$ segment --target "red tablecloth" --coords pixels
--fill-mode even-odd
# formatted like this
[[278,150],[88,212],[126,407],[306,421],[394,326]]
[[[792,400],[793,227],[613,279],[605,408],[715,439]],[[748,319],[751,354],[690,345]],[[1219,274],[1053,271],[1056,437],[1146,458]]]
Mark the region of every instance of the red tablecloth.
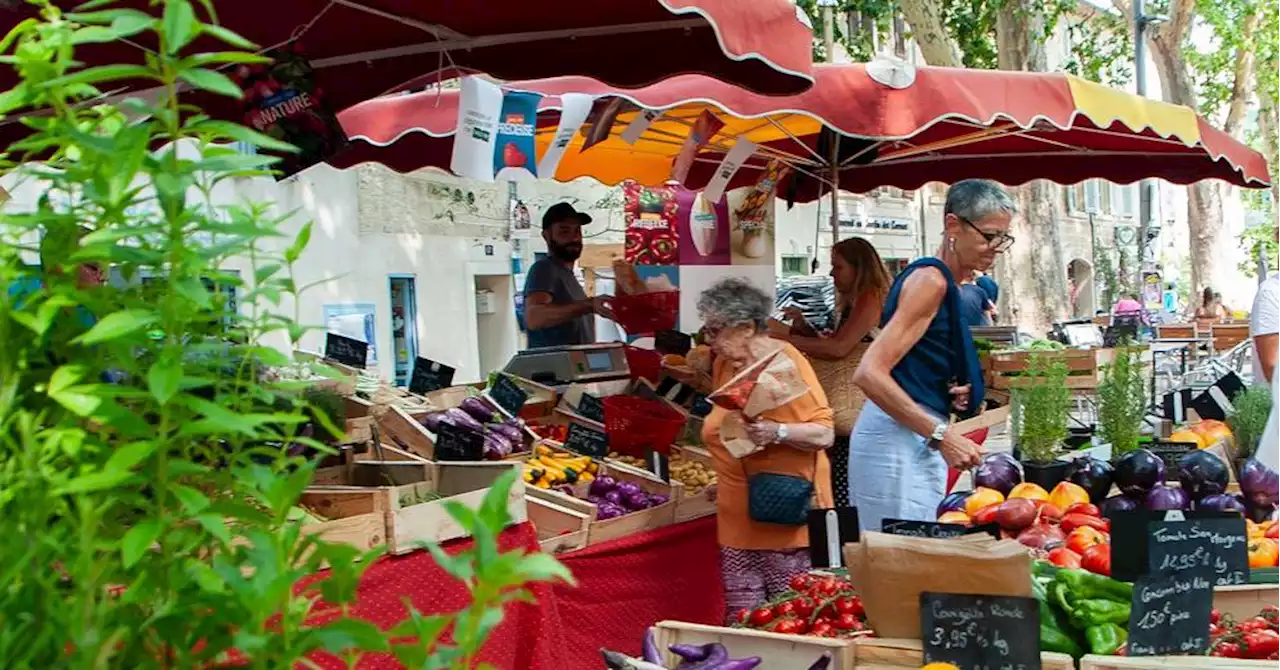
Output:
[[[666,619],[719,624],[723,609],[714,516],[623,538],[560,556],[578,581],[577,587],[540,585],[534,588],[537,605],[518,603],[508,606],[504,620],[494,631],[479,658],[502,670],[594,670],[603,666],[599,652],[601,646],[637,656],[645,630],[655,621]],[[462,585],[439,568],[425,550],[401,557],[384,558],[369,568],[359,588],[354,614],[389,629],[408,615],[401,601],[408,596],[416,608],[427,614],[460,610],[470,599]],[[507,529],[499,538],[502,549],[538,548],[533,525],[525,523]],[[389,655],[369,655],[358,664],[360,670],[401,667]],[[450,553],[462,552],[472,544],[468,539],[445,546]],[[325,668],[342,668],[341,662],[320,659]]]

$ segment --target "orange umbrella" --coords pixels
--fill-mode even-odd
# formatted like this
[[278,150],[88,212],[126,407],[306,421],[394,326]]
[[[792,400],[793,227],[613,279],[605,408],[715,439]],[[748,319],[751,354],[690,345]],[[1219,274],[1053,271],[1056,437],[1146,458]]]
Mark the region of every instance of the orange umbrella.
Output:
[[[1068,184],[1095,177],[1125,184],[1153,176],[1182,184],[1214,178],[1252,189],[1270,185],[1265,158],[1208,123],[1189,108],[1146,99],[1064,74],[920,67],[881,60],[870,64],[815,66],[816,85],[801,94],[781,97],[761,96],[702,76],[680,76],[633,91],[619,90],[580,76],[503,84],[508,89],[542,93],[536,141],[541,155],[556,132],[561,93],[584,93],[601,98],[617,97],[662,113],[632,144],[619,137],[638,112],[619,114],[608,139],[583,151],[584,134],[575,135],[553,177],[565,181],[587,176],[612,185],[629,178],[650,186],[665,183],[695,121],[709,113],[724,124],[698,153],[684,184],[701,189],[718,170],[727,152],[741,140],[755,144],[754,154],[730,178],[729,188],[754,183],[769,163],[777,160],[793,168],[793,178],[779,192],[799,201],[810,201],[829,191],[836,178],[841,189],[859,192],[887,185],[913,190],[928,182],[983,177],[1014,185],[1041,178]],[[459,96],[447,90],[376,99],[346,110],[339,117],[354,146],[330,162],[340,167],[376,161],[401,172],[449,166]]]

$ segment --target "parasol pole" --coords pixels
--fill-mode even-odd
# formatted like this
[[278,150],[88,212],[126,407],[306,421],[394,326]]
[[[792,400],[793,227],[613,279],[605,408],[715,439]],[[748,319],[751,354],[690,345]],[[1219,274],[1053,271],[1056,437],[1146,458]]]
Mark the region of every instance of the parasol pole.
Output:
[[831,210],[830,221],[832,236],[832,247],[839,241],[839,149],[841,136],[833,131],[831,145],[829,151],[830,155],[829,160],[831,188]]

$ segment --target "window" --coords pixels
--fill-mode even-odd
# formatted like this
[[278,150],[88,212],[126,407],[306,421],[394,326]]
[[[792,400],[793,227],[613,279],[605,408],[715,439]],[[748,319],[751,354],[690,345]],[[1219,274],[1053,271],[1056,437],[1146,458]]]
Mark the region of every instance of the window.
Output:
[[1096,180],[1089,180],[1084,183],[1084,195],[1085,211],[1090,214],[1097,214],[1102,213],[1099,189],[1098,184]]
[[782,257],[782,275],[787,276],[804,275],[809,273],[809,256],[786,255]]
[[407,386],[417,354],[416,321],[416,289],[414,276],[405,275],[390,275],[389,280],[391,311],[392,340],[396,383],[397,386]]
[[1085,185],[1084,182],[1065,187],[1066,210],[1071,213],[1083,213],[1085,210]]
[[1114,209],[1114,213],[1118,216],[1126,218],[1132,218],[1136,216],[1137,209],[1136,202],[1138,185],[1127,185],[1111,184],[1112,200]]
[[1115,210],[1112,202],[1113,184],[1099,180],[1093,180],[1093,185],[1098,194],[1099,205],[1098,211],[1103,214],[1114,214]]

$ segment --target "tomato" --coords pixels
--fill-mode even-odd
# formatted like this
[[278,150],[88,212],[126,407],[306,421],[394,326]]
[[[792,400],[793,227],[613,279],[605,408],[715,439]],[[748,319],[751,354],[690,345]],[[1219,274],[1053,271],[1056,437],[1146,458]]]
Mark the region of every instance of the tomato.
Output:
[[787,617],[795,614],[795,602],[793,601],[786,601],[774,607],[774,613],[776,617]]
[[986,525],[991,523],[995,523],[995,517],[1001,504],[997,504],[989,505],[978,510],[973,514],[970,515],[973,525],[978,526]]
[[1110,576],[1111,572],[1111,546],[1103,543],[1089,547],[1086,551],[1081,554],[1081,568],[1100,575]]
[[1077,512],[1065,514],[1061,522],[1063,531],[1069,533],[1080,527],[1090,527],[1102,531],[1110,531],[1110,522],[1105,519]]
[[1095,517],[1100,517],[1101,513],[1098,507],[1090,503],[1078,503],[1067,508],[1066,513],[1069,514],[1077,513]]
[[1081,555],[1070,549],[1063,547],[1059,547],[1052,550],[1048,553],[1048,559],[1054,566],[1065,568],[1081,568]]
[[1269,622],[1261,617],[1254,617],[1237,624],[1237,630],[1242,633],[1247,633],[1257,631],[1266,630],[1270,628]]
[[817,588],[818,592],[825,596],[830,596],[836,594],[840,589],[839,583],[836,579],[828,577],[819,582]]
[[799,631],[799,626],[800,622],[794,619],[782,619],[776,623],[773,629],[773,632],[784,634],[797,634]]
[[858,596],[843,596],[836,599],[834,605],[837,613],[842,614],[850,613],[857,617],[863,616],[864,610],[861,600]]
[[843,613],[838,617],[834,623],[834,627],[839,630],[847,630],[845,631],[857,630],[861,624],[858,617],[851,613]]
[[812,582],[813,581],[811,577],[805,574],[797,574],[790,579],[789,586],[791,590],[798,592],[805,592],[809,589]]
[[809,629],[808,634],[812,636],[825,637],[832,635],[834,631],[830,623],[824,622],[815,622]]
[[1260,568],[1275,567],[1280,561],[1280,545],[1274,540],[1261,538],[1250,540],[1248,544],[1248,564],[1250,568]]
[[1221,611],[1216,607],[1211,609],[1210,616],[1210,624],[1218,624],[1221,619]]
[[792,601],[795,614],[799,617],[808,620],[814,612],[814,603],[812,599],[803,596],[797,598]]
[[1093,546],[1107,543],[1107,537],[1100,531],[1090,527],[1080,527],[1069,533],[1066,540],[1065,547],[1076,554],[1083,556],[1086,550]]
[[751,610],[747,609],[740,609],[734,617],[734,618],[738,623],[743,624],[748,624],[750,620]]
[[1245,635],[1243,644],[1245,657],[1252,659],[1264,659],[1280,650],[1280,633],[1268,629],[1254,631]]
[[769,608],[759,608],[750,613],[750,623],[754,626],[764,626],[771,622],[774,618],[774,612]]
[[819,615],[813,622],[812,626],[824,625],[831,626],[833,622],[832,618],[825,616]]
[[1056,505],[1052,503],[1044,503],[1039,510],[1039,517],[1041,521],[1056,522],[1060,521],[1064,514],[1062,510]]
[[1242,658],[1242,651],[1239,644],[1231,642],[1219,642],[1211,651],[1212,656],[1228,658]]
[[796,619],[797,628],[796,633],[802,635],[807,633],[809,628],[807,620],[802,619]]

